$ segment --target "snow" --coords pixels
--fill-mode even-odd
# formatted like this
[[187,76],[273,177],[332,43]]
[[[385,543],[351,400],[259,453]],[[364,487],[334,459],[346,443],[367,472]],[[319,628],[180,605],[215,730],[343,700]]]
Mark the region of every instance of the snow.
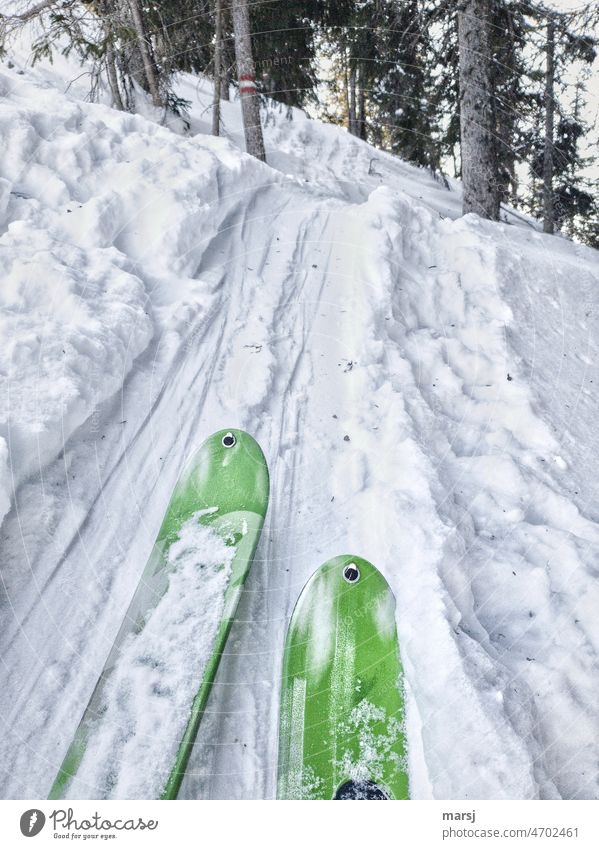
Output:
[[12,479],[4,485],[0,503],[8,505],[11,484],[17,485],[57,457],[64,443],[78,427],[91,416],[99,403],[119,390],[136,357],[147,347],[154,329],[144,308],[147,300],[145,289],[137,277],[124,268],[117,252],[110,248],[87,252],[39,230],[30,222],[14,221],[1,239],[0,270],[3,284],[1,293],[0,336],[5,342],[0,353],[0,382],[5,404],[0,424],[0,434],[9,445]]
[[231,562],[235,549],[229,546],[208,526],[200,525],[197,512],[181,528],[178,539],[170,546],[167,559],[169,574],[168,589],[150,616],[142,631],[130,634],[123,644],[99,704],[95,706],[97,717],[90,733],[85,753],[76,777],[68,789],[69,798],[113,798],[120,799],[159,798],[166,784],[189,718],[191,705],[198,690],[213,650],[215,637],[223,615],[225,594],[231,572]]
[[[405,765],[400,757],[393,750],[394,743],[403,732],[403,725],[397,719],[387,716],[384,710],[363,699],[352,711],[347,723],[347,730],[357,731],[358,759],[354,760],[351,752],[340,753],[340,773],[349,777],[349,779],[359,784],[370,781],[381,784],[384,778],[385,766],[393,763],[399,771],[405,770]],[[382,722],[386,724],[387,734],[381,735],[376,733],[377,724]]]
[[[411,794],[416,798],[598,798],[599,629],[596,390],[598,375],[599,264],[597,252],[542,233],[527,219],[509,212],[499,225],[459,216],[460,186],[444,183],[332,127],[268,106],[266,166],[240,153],[239,103],[223,103],[224,139],[208,137],[210,89],[202,79],[183,75],[178,92],[192,102],[188,135],[177,120],[165,128],[150,107],[134,117],[85,101],[86,80],[66,58],[31,69],[18,52],[0,67],[0,126],[5,152],[0,162],[2,299],[0,375],[5,384],[0,447],[0,511],[6,514],[2,527],[0,789],[5,798],[44,797],[52,784],[154,543],[174,483],[191,451],[211,432],[236,425],[256,435],[270,463],[272,496],[266,524],[180,795],[190,798],[270,798],[276,794],[277,730],[282,653],[288,618],[307,579],[322,562],[344,551],[364,556],[382,570],[397,599],[396,618],[406,679]],[[153,788],[122,775],[113,793],[152,795]],[[135,680],[132,666],[123,672],[122,685]]]

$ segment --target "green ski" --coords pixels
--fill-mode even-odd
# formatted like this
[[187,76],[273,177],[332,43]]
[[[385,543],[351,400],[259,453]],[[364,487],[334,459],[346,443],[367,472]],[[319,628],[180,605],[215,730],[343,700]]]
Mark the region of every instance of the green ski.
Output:
[[287,637],[284,655],[279,744],[278,797],[286,799],[409,799],[406,753],[402,675],[395,621],[395,599],[386,581],[373,565],[361,558],[345,555],[328,561],[318,569],[304,588],[293,613]]
[[215,433],[196,451],[177,483],[152,552],[98,682],[48,798],[176,798],[264,522],[269,497],[269,477],[264,455],[255,440],[244,431],[232,430]]

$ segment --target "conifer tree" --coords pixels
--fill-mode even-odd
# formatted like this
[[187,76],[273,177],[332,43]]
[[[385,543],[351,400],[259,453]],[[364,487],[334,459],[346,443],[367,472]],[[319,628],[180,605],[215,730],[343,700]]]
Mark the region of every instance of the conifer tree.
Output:
[[319,0],[285,0],[285,2],[266,2],[251,6],[254,57],[257,71],[257,83],[260,91],[286,105],[301,107],[314,98],[317,83],[315,63],[316,59],[315,33],[320,14]]
[[[538,48],[545,56],[544,71],[541,77],[542,90],[538,99],[540,116],[536,130],[530,134],[530,154],[528,161],[532,179],[532,190],[527,200],[530,211],[542,217],[544,232],[551,233],[558,229],[574,237],[588,240],[593,229],[589,222],[595,219],[598,213],[596,185],[584,174],[593,157],[581,154],[581,146],[589,131],[582,116],[589,70],[597,54],[597,39],[588,33],[587,29],[592,21],[586,15],[561,13],[541,7],[536,9]],[[576,70],[576,80],[572,85],[568,80]],[[573,90],[573,97],[568,94]]]
[[376,106],[375,123],[380,126],[384,146],[401,157],[416,164],[429,167],[434,171],[440,170],[442,157],[440,121],[440,109],[441,101],[433,64],[431,29],[435,14],[434,5],[422,0],[407,0],[407,2],[390,4],[390,22],[383,54],[385,64],[382,77],[376,82],[373,96]]

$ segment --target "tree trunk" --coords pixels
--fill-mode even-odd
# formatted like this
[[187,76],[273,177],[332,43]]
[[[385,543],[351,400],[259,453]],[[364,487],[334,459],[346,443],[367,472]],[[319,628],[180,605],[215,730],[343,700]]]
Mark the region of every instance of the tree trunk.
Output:
[[545,95],[545,132],[543,162],[543,229],[545,233],[553,234],[555,227],[555,217],[553,187],[554,153],[554,113],[555,107],[554,94],[555,72],[555,21],[550,17],[547,26],[547,45]]
[[509,202],[515,207],[517,207],[519,203],[519,199],[518,195],[519,185],[518,177],[516,169],[516,160],[514,156],[510,158],[509,164],[510,182],[510,191]]
[[118,77],[116,69],[116,64],[113,45],[112,44],[112,33],[109,31],[106,49],[106,67],[109,85],[113,99],[114,106],[119,110],[124,111],[124,105],[122,100],[118,83]]
[[220,135],[220,107],[222,80],[222,0],[215,0],[215,35],[214,58],[214,94],[212,124],[212,134],[216,136]]
[[349,103],[348,126],[350,134],[354,135],[358,135],[357,118],[356,91],[356,69],[353,61],[350,57],[349,82]]
[[497,161],[494,138],[494,120],[493,95],[491,83],[491,57],[489,33],[490,13],[490,0],[460,0],[458,8],[460,115],[460,140],[463,193],[463,214],[474,212],[488,219],[495,220],[499,219],[499,189],[497,177]]
[[255,78],[255,67],[252,54],[248,0],[232,0],[232,12],[236,59],[243,118],[246,146],[246,151],[261,161],[266,161],[262,129],[260,120],[259,97],[257,93]]
[[366,140],[366,92],[364,68],[361,65],[359,76],[358,112],[357,119],[357,134],[361,139]]
[[345,34],[343,34],[342,46],[343,62],[343,91],[345,102],[345,107],[348,120],[348,129],[351,133],[350,116],[350,98],[349,89],[348,54],[346,44]]
[[226,101],[230,101],[230,69],[224,66],[222,67],[221,86],[221,99]]
[[232,69],[234,62],[234,46],[231,42],[230,34],[231,24],[226,6],[221,3],[221,25],[222,29],[221,44],[221,99],[230,101],[230,89],[232,74]]
[[140,0],[129,0],[129,4],[137,37],[139,48],[143,63],[145,75],[147,80],[149,91],[152,97],[153,106],[162,107],[164,104],[160,93],[159,76],[151,51],[149,40],[145,28],[145,24]]
[[113,105],[122,112],[125,109],[119,86],[115,50],[115,38],[113,24],[114,14],[114,10],[111,6],[109,0],[103,0],[98,5],[98,11],[101,21],[106,41],[105,56],[105,64],[108,81],[113,100]]

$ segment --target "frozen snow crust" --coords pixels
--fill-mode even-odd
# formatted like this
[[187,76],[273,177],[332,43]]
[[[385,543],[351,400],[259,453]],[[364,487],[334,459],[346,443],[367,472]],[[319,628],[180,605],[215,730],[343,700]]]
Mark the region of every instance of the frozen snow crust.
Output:
[[0,160],[0,373],[5,401],[0,418],[0,505],[2,533],[0,794],[9,799],[46,796],[96,681],[156,537],[169,497],[186,458],[208,433],[234,424],[254,434],[266,453],[272,476],[271,508],[183,788],[184,797],[249,798],[274,796],[281,659],[289,614],[306,580],[322,561],[347,550],[366,556],[384,573],[397,598],[397,621],[409,695],[410,786],[414,798],[598,798],[599,512],[596,507],[599,264],[596,252],[539,233],[530,222],[491,224],[459,215],[459,186],[447,190],[432,177],[328,126],[269,107],[265,113],[268,167],[241,154],[237,102],[223,103],[225,139],[208,137],[210,87],[198,78],[182,76],[179,93],[192,101],[190,134],[158,124],[156,114],[133,116],[85,102],[86,78],[65,60],[31,70],[18,50],[0,69],[0,132],[6,150]]

